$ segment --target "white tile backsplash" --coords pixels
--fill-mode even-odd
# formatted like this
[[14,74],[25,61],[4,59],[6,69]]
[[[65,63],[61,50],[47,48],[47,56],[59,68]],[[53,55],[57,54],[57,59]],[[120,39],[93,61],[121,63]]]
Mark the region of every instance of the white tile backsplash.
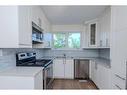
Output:
[[0,49],[0,56],[2,56],[2,49]]
[[99,52],[99,57],[107,59],[110,59],[110,49],[100,49]]
[[42,53],[44,53],[44,56],[63,56],[63,54],[66,54],[66,56],[71,57],[98,57],[99,56],[98,51],[99,50],[46,50]]
[[46,56],[52,57],[53,56],[57,57],[58,56],[63,56],[63,54],[66,54],[67,57],[102,57],[107,59],[111,56],[109,56],[109,53],[110,55],[109,50],[102,50],[104,49],[100,50],[91,50],[93,49],[87,50],[56,50],[40,49],[0,49],[2,53],[2,56],[0,56],[0,70],[6,68],[4,67],[9,67],[14,66],[12,67],[16,66],[16,61],[15,54],[18,52],[36,52],[37,56],[37,58],[40,58]]

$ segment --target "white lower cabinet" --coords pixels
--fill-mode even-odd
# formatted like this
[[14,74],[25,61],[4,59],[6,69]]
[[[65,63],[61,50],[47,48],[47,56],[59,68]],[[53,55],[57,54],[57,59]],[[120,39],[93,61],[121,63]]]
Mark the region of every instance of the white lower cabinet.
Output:
[[74,77],[74,64],[73,59],[65,59],[67,60],[63,59],[55,59],[54,62],[53,68],[53,72],[54,78],[60,78],[73,79]]
[[71,59],[67,59],[65,65],[65,70],[64,68],[65,72],[65,76],[63,77],[67,78],[72,79],[74,78],[74,61]]
[[63,60],[61,59],[55,59],[53,63],[54,63],[53,68],[53,72],[54,78],[64,78],[64,67]]
[[111,69],[105,67],[101,65],[96,66],[98,67],[97,73],[98,81],[99,79],[98,83],[98,87],[100,87],[100,89],[110,89],[111,87]]
[[95,75],[96,75],[95,62],[95,61],[90,60],[90,78],[93,79],[91,80],[95,82],[96,81],[95,77],[96,79]]
[[24,75],[24,76],[7,75],[0,76],[0,89],[7,89],[5,90],[10,89],[22,89],[20,90],[27,89],[32,89],[30,90],[34,89],[38,89],[42,90],[43,88],[43,75],[42,70],[39,72],[34,76],[28,76]]
[[35,74],[34,81],[34,89],[43,89],[43,71],[39,72],[36,76]]
[[92,81],[96,84],[99,89],[110,89],[111,87],[111,69],[109,68],[104,67],[104,66],[99,64],[92,60],[91,63],[91,67],[90,65],[91,69],[90,67],[91,73],[91,75],[90,73]]
[[126,78],[121,76],[122,75],[116,74],[115,74],[111,77],[113,77],[112,84],[113,89],[121,89],[119,90],[124,89],[126,88]]

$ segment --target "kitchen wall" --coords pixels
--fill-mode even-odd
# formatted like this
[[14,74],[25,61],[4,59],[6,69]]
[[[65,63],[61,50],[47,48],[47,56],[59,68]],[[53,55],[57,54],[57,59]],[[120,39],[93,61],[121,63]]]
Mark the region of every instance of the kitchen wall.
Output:
[[8,67],[12,67],[16,66],[16,61],[15,54],[18,52],[36,52],[37,54],[37,58],[39,58],[45,55],[43,55],[43,50],[39,49],[0,49],[0,70],[5,68]]
[[67,32],[65,31],[70,32],[78,32],[83,31],[83,25],[52,25],[51,27],[51,31],[54,32]]
[[43,50],[44,56],[55,56],[55,57],[59,56],[63,56],[63,54],[66,54],[66,56],[71,57],[98,57],[99,56],[98,51],[99,50],[45,50],[44,52]]

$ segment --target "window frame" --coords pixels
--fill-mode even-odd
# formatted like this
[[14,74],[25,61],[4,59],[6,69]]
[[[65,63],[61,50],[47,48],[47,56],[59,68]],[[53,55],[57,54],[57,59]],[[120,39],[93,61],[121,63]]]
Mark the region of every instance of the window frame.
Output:
[[[81,48],[82,44],[81,46],[82,40],[82,32],[80,31],[55,31],[57,32],[52,32],[52,50],[81,50]],[[80,48],[69,48],[68,41],[69,33],[80,33]],[[54,48],[54,44],[53,46],[54,42],[53,34],[55,34],[56,33],[65,33],[65,48]]]

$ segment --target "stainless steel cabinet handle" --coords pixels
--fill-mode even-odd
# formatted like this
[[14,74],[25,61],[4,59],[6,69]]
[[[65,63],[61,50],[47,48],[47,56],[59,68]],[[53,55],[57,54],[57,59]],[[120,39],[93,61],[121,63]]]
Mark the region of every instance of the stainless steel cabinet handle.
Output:
[[95,68],[97,71],[98,68],[97,63],[95,63]]
[[115,84],[116,87],[121,90],[122,88]]
[[115,76],[123,80],[127,80],[124,78],[123,78],[120,76],[116,74],[115,75]]

